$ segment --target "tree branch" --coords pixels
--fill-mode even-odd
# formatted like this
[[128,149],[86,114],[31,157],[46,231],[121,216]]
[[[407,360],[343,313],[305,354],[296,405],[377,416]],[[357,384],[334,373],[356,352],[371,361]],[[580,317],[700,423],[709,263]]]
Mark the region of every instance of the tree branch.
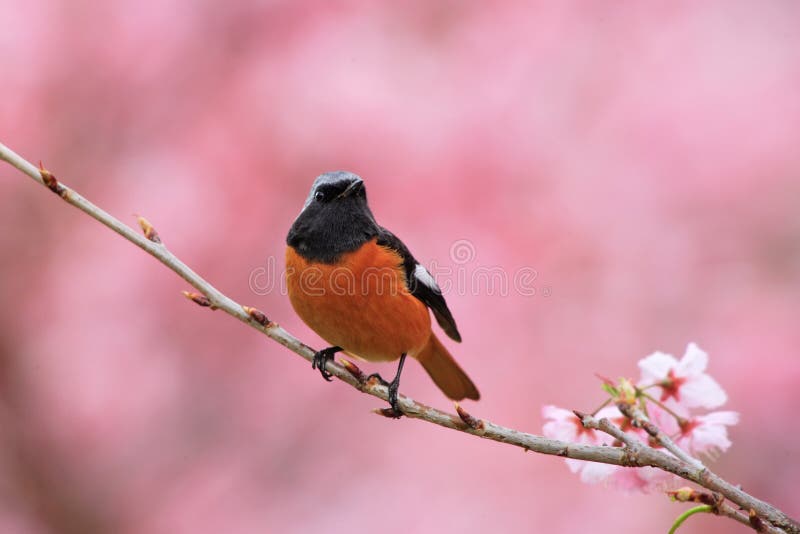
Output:
[[[629,467],[656,467],[698,484],[723,496],[744,509],[753,510],[758,520],[768,522],[790,534],[800,534],[800,524],[772,506],[753,497],[704,468],[644,445],[626,434],[604,419],[597,421],[589,415],[581,418],[587,428],[596,428],[610,433],[624,443],[625,447],[592,446],[565,442],[526,433],[473,417],[458,406],[456,415],[433,408],[401,395],[398,400],[403,415],[483,438],[505,443],[538,453]],[[53,174],[43,168],[39,169],[0,143],[0,158],[52,191],[65,201],[116,232],[154,257],[182,278],[201,294],[187,293],[187,297],[201,305],[221,310],[266,335],[311,362],[315,351],[269,319],[257,309],[243,306],[226,296],[201,277],[167,249],[151,225],[142,218],[138,218],[145,237],[83,197],[74,190],[59,182]],[[388,389],[376,381],[367,379],[355,365],[345,360],[342,364],[332,361],[327,363],[327,370],[334,376],[362,392],[388,401]]]
[[[704,505],[709,508],[704,511],[732,519],[759,532],[765,532],[769,534],[781,534],[785,531],[769,523],[761,521],[759,517],[752,510],[749,514],[736,508],[727,502],[721,495],[706,491],[699,490],[695,490],[689,487],[684,487],[676,490],[666,492],[674,501],[685,503],[689,502]],[[686,512],[675,522],[673,529],[680,525],[685,519]]]
[[634,425],[643,429],[662,446],[676,457],[687,463],[696,465],[698,467],[704,467],[701,461],[694,458],[680,448],[673,440],[654,424],[647,417],[638,406],[622,402],[617,404],[617,406],[621,413],[630,419]]

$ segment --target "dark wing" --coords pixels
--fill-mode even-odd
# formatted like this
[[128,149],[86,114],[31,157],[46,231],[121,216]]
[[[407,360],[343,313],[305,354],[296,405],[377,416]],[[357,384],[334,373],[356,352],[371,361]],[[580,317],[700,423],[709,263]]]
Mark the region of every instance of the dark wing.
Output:
[[449,337],[458,342],[462,341],[456,324],[439,287],[430,273],[416,260],[402,241],[389,231],[384,228],[380,227],[377,244],[387,247],[397,252],[403,258],[403,267],[405,271],[407,286],[412,295],[428,306],[432,311],[437,322]]

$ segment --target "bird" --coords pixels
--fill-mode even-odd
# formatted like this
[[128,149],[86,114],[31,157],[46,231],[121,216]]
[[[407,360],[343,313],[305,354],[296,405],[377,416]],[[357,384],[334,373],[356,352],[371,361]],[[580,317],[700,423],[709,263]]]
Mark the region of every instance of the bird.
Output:
[[302,321],[331,346],[316,352],[312,360],[312,368],[318,369],[324,379],[330,381],[331,373],[326,370],[327,363],[339,352],[370,362],[399,362],[394,379],[390,383],[375,375],[388,389],[391,417],[402,416],[397,398],[401,374],[407,356],[416,359],[443,393],[452,400],[480,399],[479,391],[432,330],[429,309],[446,335],[458,343],[462,339],[439,285],[427,269],[415,259],[405,244],[391,232],[378,224],[368,205],[364,179],[346,170],[323,173],[315,179],[301,211],[292,224],[286,238],[286,286],[291,305]]

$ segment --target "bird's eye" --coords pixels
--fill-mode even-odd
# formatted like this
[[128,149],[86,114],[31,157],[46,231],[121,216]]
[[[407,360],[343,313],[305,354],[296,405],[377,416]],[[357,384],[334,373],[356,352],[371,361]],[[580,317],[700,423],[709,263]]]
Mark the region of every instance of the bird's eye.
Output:
[[314,196],[314,197],[316,201],[321,202],[324,200],[325,196],[323,192],[319,191],[317,191]]

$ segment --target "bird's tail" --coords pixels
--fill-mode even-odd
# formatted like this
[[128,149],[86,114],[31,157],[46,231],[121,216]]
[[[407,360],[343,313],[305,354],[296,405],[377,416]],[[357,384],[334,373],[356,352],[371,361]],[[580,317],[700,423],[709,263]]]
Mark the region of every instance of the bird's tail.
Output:
[[478,400],[480,395],[475,385],[453,358],[448,351],[432,333],[427,345],[416,357],[438,387],[452,400],[461,400],[465,398]]

